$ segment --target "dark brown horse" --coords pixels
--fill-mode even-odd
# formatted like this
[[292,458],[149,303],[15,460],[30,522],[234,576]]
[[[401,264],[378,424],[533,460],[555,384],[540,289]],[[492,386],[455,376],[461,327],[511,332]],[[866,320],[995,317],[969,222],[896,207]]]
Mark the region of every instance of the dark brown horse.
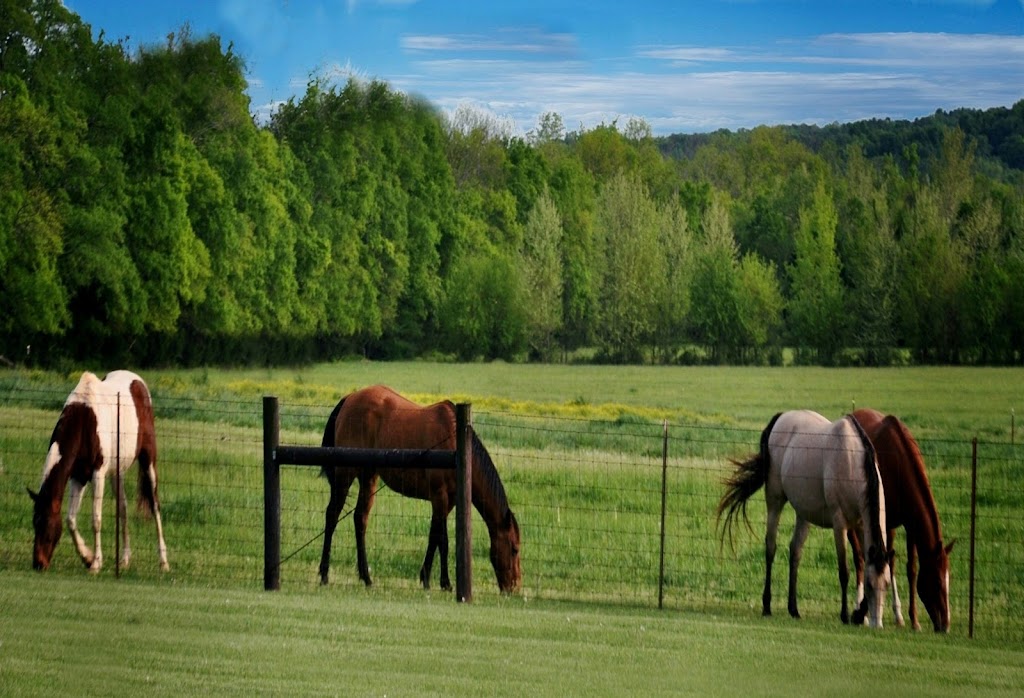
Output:
[[[920,596],[937,632],[948,632],[950,623],[949,596],[949,554],[955,542],[944,545],[939,516],[919,447],[905,425],[895,416],[885,416],[876,410],[864,408],[856,410],[853,415],[862,425],[874,444],[884,491],[890,557],[893,551],[895,528],[904,527],[907,547],[907,575],[910,592],[910,620],[914,629],[920,629],[916,608],[915,589]],[[904,624],[893,575],[894,608],[898,624]],[[861,578],[861,562],[859,546],[852,541],[859,582]],[[918,573],[917,560],[921,563]]]
[[[162,569],[168,570],[167,551],[162,529],[157,491],[156,444],[152,403],[147,386],[139,376],[128,371],[112,371],[101,381],[93,373],[85,372],[66,402],[52,434],[39,492],[28,490],[33,502],[33,524],[35,532],[32,566],[39,571],[47,569],[62,532],[61,509],[68,481],[71,485],[66,521],[81,560],[93,572],[99,572],[102,566],[101,521],[105,480],[113,465],[121,473],[137,460],[139,464],[139,507],[155,517],[159,560]],[[85,489],[91,481],[93,485],[92,517],[95,546],[90,549],[78,531],[77,516]],[[128,566],[131,555],[127,525],[124,521],[122,565]],[[119,512],[127,509],[123,478],[119,478],[120,487],[117,495]]]
[[[365,533],[379,478],[399,494],[432,502],[432,517],[426,554],[420,573],[421,584],[428,589],[435,550],[439,553],[441,562],[440,583],[442,589],[449,590],[447,516],[455,504],[456,490],[455,471],[442,469],[374,469],[370,467],[327,467],[322,470],[332,489],[326,512],[324,544],[320,568],[321,584],[327,584],[332,538],[352,482],[359,479],[359,491],[354,516],[359,577],[368,586],[372,584],[366,557]],[[331,413],[325,429],[322,445],[339,447],[454,450],[456,438],[454,405],[448,400],[422,408],[389,388],[377,385],[354,392],[342,399]],[[490,556],[500,590],[507,593],[515,591],[521,584],[520,547],[520,530],[493,462],[474,430],[472,434],[472,503],[487,525],[490,538]]]

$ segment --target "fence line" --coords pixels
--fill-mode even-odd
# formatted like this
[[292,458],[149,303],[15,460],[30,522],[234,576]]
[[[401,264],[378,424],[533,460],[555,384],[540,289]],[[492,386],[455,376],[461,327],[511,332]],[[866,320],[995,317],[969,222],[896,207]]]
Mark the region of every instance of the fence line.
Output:
[[[755,451],[761,431],[706,423],[660,424],[625,419],[608,421],[536,417],[477,411],[474,427],[492,454],[523,532],[523,595],[536,598],[585,600],[714,613],[759,614],[763,567],[764,508],[755,500],[750,508],[752,533],[741,530],[733,550],[719,543],[713,517],[730,459]],[[155,546],[138,544],[123,577],[163,582],[258,588],[264,576],[261,418],[259,402],[174,399],[154,394],[160,462],[160,497],[172,572],[159,574]],[[952,633],[1024,641],[1024,526],[1019,497],[1024,451],[1019,445],[951,440],[918,438],[947,539],[960,539],[951,556]],[[32,540],[31,507],[24,488],[37,486],[50,434],[66,394],[16,389],[0,403],[0,571],[29,569]],[[415,589],[431,513],[423,504],[381,489],[366,538],[377,588]],[[292,552],[321,531],[330,488],[309,469],[301,469],[281,482],[281,548]],[[801,610],[807,622],[835,623],[838,601],[832,536],[811,531],[801,567]],[[282,405],[282,442],[317,445],[329,411],[328,405]],[[290,585],[317,587],[319,552],[308,548],[281,564]],[[354,544],[349,534],[335,542],[336,587],[356,587]],[[57,548],[50,574],[84,574],[72,545],[65,538]],[[485,535],[475,535],[472,554],[489,570]],[[497,594],[493,577],[478,582],[477,594]],[[788,507],[780,531],[787,537],[793,528]],[[904,582],[902,558],[893,569]],[[88,497],[80,516],[89,516]],[[978,469],[971,474],[972,450]]]

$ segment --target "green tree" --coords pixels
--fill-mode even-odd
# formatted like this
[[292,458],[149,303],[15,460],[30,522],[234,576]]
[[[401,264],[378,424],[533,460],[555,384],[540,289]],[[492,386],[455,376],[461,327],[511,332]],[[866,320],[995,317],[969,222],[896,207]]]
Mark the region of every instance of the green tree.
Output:
[[695,339],[709,349],[712,363],[723,363],[735,358],[743,340],[744,329],[740,306],[740,279],[737,269],[739,251],[733,234],[724,194],[712,198],[702,221],[702,235],[698,241],[692,285],[692,326]]
[[598,231],[604,258],[600,270],[600,308],[596,332],[601,351],[609,358],[618,361],[633,362],[642,358],[642,347],[651,340],[655,326],[657,303],[666,280],[664,258],[659,253],[659,214],[644,185],[636,175],[619,174],[611,177],[602,190],[598,211]]
[[556,205],[546,191],[540,195],[528,216],[524,229],[524,240],[521,265],[524,285],[524,307],[527,318],[527,335],[532,354],[543,361],[550,361],[555,353],[557,337],[562,325],[562,259],[561,254],[562,224]]
[[801,211],[800,224],[795,240],[795,262],[788,267],[791,289],[789,304],[790,328],[798,348],[811,348],[816,354],[817,360],[827,365],[834,362],[838,352],[844,345],[846,334],[845,301],[835,237],[838,220],[833,198],[826,188],[824,180],[819,180],[811,206]]

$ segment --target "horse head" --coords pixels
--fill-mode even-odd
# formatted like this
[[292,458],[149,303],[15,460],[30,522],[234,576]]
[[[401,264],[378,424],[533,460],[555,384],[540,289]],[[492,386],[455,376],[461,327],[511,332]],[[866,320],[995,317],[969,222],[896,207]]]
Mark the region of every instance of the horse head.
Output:
[[950,624],[949,589],[949,555],[956,541],[955,539],[945,546],[940,541],[933,550],[918,550],[920,566],[917,582],[917,590],[932,621],[935,632],[948,632]]
[[26,488],[33,503],[33,526],[35,534],[32,563],[35,570],[45,570],[49,567],[54,550],[62,534],[63,527],[59,509],[55,510],[45,496]]
[[852,620],[854,624],[862,624],[866,618],[870,628],[882,628],[885,597],[891,581],[891,559],[884,549],[873,545],[869,548],[865,561],[865,595],[861,605],[854,613]]
[[510,508],[501,522],[489,530],[491,544],[490,549],[490,559],[495,572],[499,588],[502,593],[509,594],[517,591],[521,584],[522,578],[520,555],[521,539],[519,525]]

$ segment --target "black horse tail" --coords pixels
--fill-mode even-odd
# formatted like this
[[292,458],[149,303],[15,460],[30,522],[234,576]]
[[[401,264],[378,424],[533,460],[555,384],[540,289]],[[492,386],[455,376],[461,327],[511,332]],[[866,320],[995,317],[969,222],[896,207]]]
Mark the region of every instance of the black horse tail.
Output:
[[736,467],[735,472],[724,481],[726,491],[718,505],[716,513],[716,529],[722,522],[722,515],[725,514],[725,520],[720,532],[721,544],[728,536],[731,548],[733,543],[732,528],[737,514],[741,515],[748,529],[751,529],[746,510],[748,500],[766,484],[770,462],[768,441],[776,422],[782,413],[774,415],[760,436],[759,451],[744,461],[729,459]]
[[[342,398],[338,403],[331,413],[326,424],[322,441],[322,447],[332,447],[336,446],[336,425],[339,414],[344,404],[346,398]],[[321,475],[329,479],[333,473],[333,467],[327,466],[322,466],[321,471]]]

